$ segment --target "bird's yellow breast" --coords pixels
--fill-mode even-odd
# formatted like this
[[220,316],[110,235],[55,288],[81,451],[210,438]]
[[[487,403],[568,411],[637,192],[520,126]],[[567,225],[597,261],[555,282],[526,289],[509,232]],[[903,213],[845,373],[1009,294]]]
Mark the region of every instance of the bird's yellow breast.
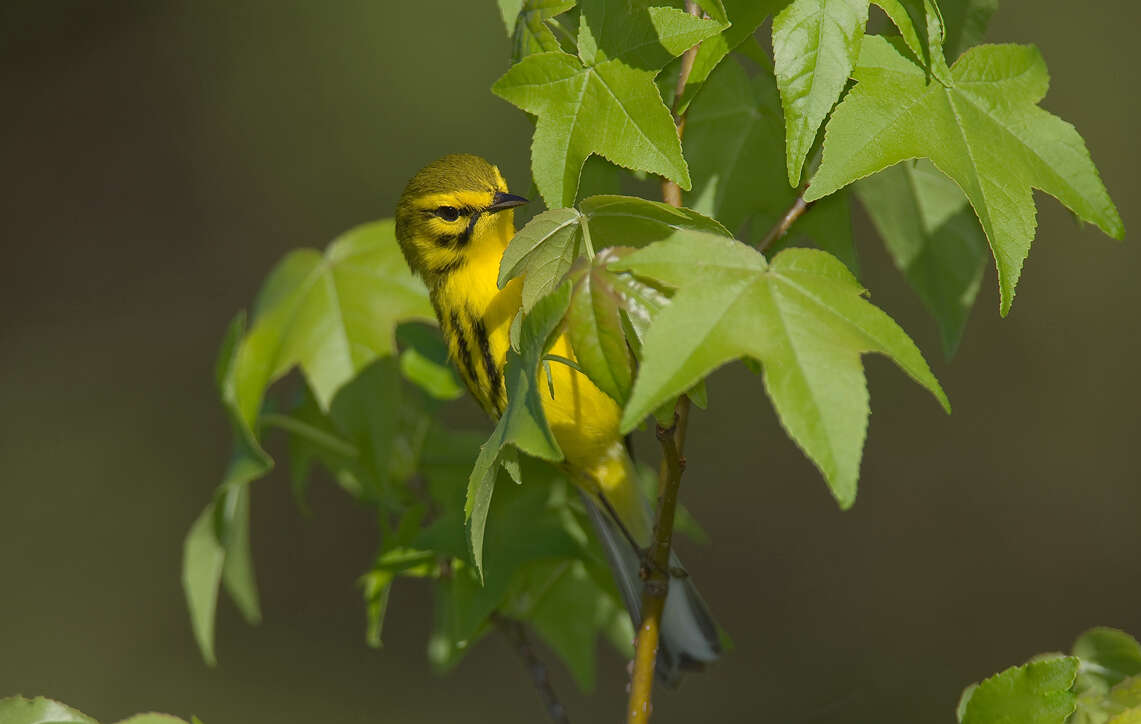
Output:
[[[453,359],[469,387],[486,410],[496,416],[503,411],[506,401],[502,374],[509,345],[510,324],[521,307],[521,279],[514,279],[502,289],[497,288],[499,265],[510,234],[504,234],[504,239],[475,239],[465,264],[447,277],[433,295]],[[547,420],[569,463],[584,470],[592,470],[614,455],[612,449],[622,438],[619,431],[620,411],[618,405],[580,372],[564,364],[552,361],[549,365],[550,386],[546,378],[547,371],[540,368],[538,384]],[[553,343],[550,353],[575,360],[573,350],[565,334],[561,334]]]

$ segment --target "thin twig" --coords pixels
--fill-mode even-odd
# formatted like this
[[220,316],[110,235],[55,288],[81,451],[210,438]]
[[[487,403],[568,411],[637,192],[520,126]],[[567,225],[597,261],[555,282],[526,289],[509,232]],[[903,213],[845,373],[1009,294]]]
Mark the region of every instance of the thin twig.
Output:
[[543,700],[545,708],[552,721],[561,724],[571,724],[565,708],[559,700],[548,675],[547,669],[532,647],[521,622],[504,616],[497,612],[493,612],[492,619],[512,645],[516,652],[524,662],[531,676],[534,685]]
[[[650,564],[642,572],[645,580],[642,597],[642,619],[638,625],[627,712],[627,724],[647,724],[652,712],[652,695],[662,616],[669,587],[669,562],[680,482],[685,463],[683,452],[690,407],[689,398],[682,394],[675,406],[673,421],[669,427],[657,426],[656,432],[663,451],[663,458],[659,476],[659,492],[653,538],[648,554]],[[693,46],[683,55],[673,108],[679,139],[684,135],[686,113],[677,114],[678,105],[686,86],[699,46]],[[682,188],[675,182],[662,178],[662,196],[664,202],[675,207],[682,207]],[[686,10],[696,17],[699,13],[696,2],[686,0]]]
[[801,187],[796,198],[793,203],[780,220],[765,236],[756,246],[759,251],[764,251],[787,233],[790,228],[802,214],[811,207],[811,202],[805,202],[804,195],[807,185]]

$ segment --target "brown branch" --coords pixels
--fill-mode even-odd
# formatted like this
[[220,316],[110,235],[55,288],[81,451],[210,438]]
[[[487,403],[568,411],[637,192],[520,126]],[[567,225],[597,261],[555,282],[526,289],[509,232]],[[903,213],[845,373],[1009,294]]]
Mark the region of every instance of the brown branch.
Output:
[[550,719],[558,724],[571,724],[565,708],[559,700],[550,680],[545,666],[532,647],[521,622],[504,616],[497,612],[493,612],[491,618],[503,633],[522,660],[531,676],[534,686],[538,690]]
[[800,189],[796,198],[793,203],[776,225],[775,224],[756,246],[758,250],[763,252],[778,240],[784,236],[801,215],[811,207],[812,203],[804,201],[804,194],[808,185],[804,185]]
[[[627,724],[646,724],[652,713],[652,696],[661,622],[669,586],[669,562],[680,482],[685,463],[683,453],[690,406],[689,398],[682,394],[675,406],[673,421],[669,427],[657,426],[656,431],[664,455],[659,473],[659,491],[653,540],[648,551],[649,563],[643,570],[642,620],[638,624],[627,712]],[[694,45],[683,56],[672,109],[680,141],[685,129],[685,113],[678,114],[677,109],[688,80],[699,47]],[[675,207],[682,207],[682,190],[676,182],[662,178],[662,196],[664,202]],[[700,13],[695,2],[686,0],[686,10],[696,16]]]

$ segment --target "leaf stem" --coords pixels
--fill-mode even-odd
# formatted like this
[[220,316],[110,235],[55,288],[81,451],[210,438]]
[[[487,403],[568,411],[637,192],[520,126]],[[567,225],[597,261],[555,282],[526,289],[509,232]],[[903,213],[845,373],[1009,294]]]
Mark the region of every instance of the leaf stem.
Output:
[[265,413],[259,419],[261,424],[267,427],[281,429],[299,436],[335,454],[351,458],[355,458],[360,454],[356,447],[336,436],[289,415],[277,413]]
[[[683,394],[675,404],[673,422],[668,428],[658,425],[656,431],[663,453],[659,477],[659,490],[653,538],[648,554],[652,565],[643,570],[642,618],[638,626],[627,710],[627,724],[646,724],[652,713],[652,695],[662,616],[669,587],[669,563],[681,476],[685,466],[683,454],[691,400]],[[699,46],[695,45],[683,54],[673,108],[679,140],[683,137],[685,126],[685,113],[677,114],[678,101],[684,92]],[[682,190],[676,182],[662,178],[662,197],[664,202],[676,208],[682,207]],[[696,2],[686,0],[686,11],[697,17],[699,12]]]
[[792,225],[799,219],[801,215],[811,207],[812,203],[804,201],[804,194],[807,189],[807,184],[803,184],[799,190],[796,199],[777,224],[773,226],[756,246],[758,250],[763,252],[787,233]]
[[548,675],[547,669],[532,647],[521,622],[504,616],[498,612],[493,612],[491,618],[509,641],[528,669],[534,685],[542,697],[546,710],[552,721],[561,724],[571,724],[565,708],[559,700]]

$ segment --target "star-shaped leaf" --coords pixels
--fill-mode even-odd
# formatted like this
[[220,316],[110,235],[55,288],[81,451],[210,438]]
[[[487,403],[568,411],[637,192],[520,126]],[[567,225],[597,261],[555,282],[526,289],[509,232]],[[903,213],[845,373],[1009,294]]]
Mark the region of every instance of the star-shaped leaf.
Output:
[[[713,73],[689,110],[685,138],[685,148],[690,159],[694,185],[691,202],[696,210],[716,218],[740,238],[760,240],[779,220],[794,202],[797,194],[773,168],[779,168],[784,160],[784,124],[775,80],[770,70],[764,68],[751,79],[737,61],[727,60]],[[842,193],[811,206],[792,228],[788,242],[798,242],[807,237],[817,246],[839,257],[852,271],[857,268],[848,201]]]
[[507,393],[507,405],[490,437],[481,448],[469,478],[465,508],[465,514],[473,563],[481,576],[483,565],[483,544],[487,517],[499,469],[506,459],[510,465],[516,450],[547,460],[559,461],[563,455],[545,417],[538,377],[541,364],[570,303],[570,284],[561,287],[542,299],[523,319],[520,334],[520,352],[508,349],[504,376]]
[[857,183],[854,190],[883,240],[894,262],[936,320],[946,355],[950,357],[957,347],[978,291],[986,262],[986,237],[961,190],[926,160],[898,164]]
[[791,186],[799,185],[803,165],[821,124],[843,91],[858,55],[868,17],[869,0],[795,0],[774,18],[772,35],[775,72],[784,110],[787,148],[786,156],[787,174]]
[[686,240],[656,243],[611,265],[613,270],[628,271],[677,288],[671,302],[658,314],[645,339],[642,363],[622,420],[622,430],[629,431],[662,402],[683,391],[721,365],[744,356],[762,363],[766,390],[786,431],[822,472],[842,508],[853,502],[869,410],[861,353],[882,352],[947,407],[946,397],[915,345],[892,319],[861,297],[864,291],[842,262],[822,251],[790,248],[776,255],[771,263],[755,250],[729,238],[692,234]]
[[502,258],[498,283],[502,287],[512,278],[523,276],[522,302],[524,311],[530,310],[537,300],[551,292],[563,279],[577,258],[584,256],[593,257],[595,250],[613,246],[639,247],[690,230],[729,234],[717,222],[689,209],[677,209],[663,203],[628,196],[603,195],[587,198],[581,202],[578,209],[554,209],[537,215],[512,239]]
[[375,359],[395,352],[395,326],[401,321],[412,319],[436,322],[424,285],[411,274],[395,240],[393,221],[385,220],[352,229],[331,243],[324,254],[312,249],[296,250],[284,258],[270,274],[257,297],[249,331],[238,345],[234,367],[234,395],[241,417],[252,425],[268,385],[298,365],[322,407],[327,408],[337,390]]
[[1008,313],[1022,266],[1037,226],[1032,189],[1038,188],[1057,198],[1082,219],[1094,223],[1111,236],[1119,239],[1124,233],[1122,222],[1076,129],[1036,105],[1048,88],[1048,75],[1040,54],[1034,47],[1010,45],[979,46],[962,55],[950,69],[950,83],[934,81],[900,46],[880,37],[866,38],[854,78],[859,82],[835,110],[827,128],[822,162],[806,194],[806,200],[820,199],[858,179],[909,158],[927,157],[962,188],[985,230],[998,268],[1002,315]]
[[671,58],[723,28],[717,21],[696,18],[676,8],[655,7],[616,0],[591,0],[581,3],[577,57],[559,51],[538,53],[526,57],[493,84],[492,92],[537,117],[532,147],[532,172],[538,189],[550,208],[573,205],[583,162],[596,153],[621,166],[662,175],[689,189],[690,181],[672,117],[652,79]]

